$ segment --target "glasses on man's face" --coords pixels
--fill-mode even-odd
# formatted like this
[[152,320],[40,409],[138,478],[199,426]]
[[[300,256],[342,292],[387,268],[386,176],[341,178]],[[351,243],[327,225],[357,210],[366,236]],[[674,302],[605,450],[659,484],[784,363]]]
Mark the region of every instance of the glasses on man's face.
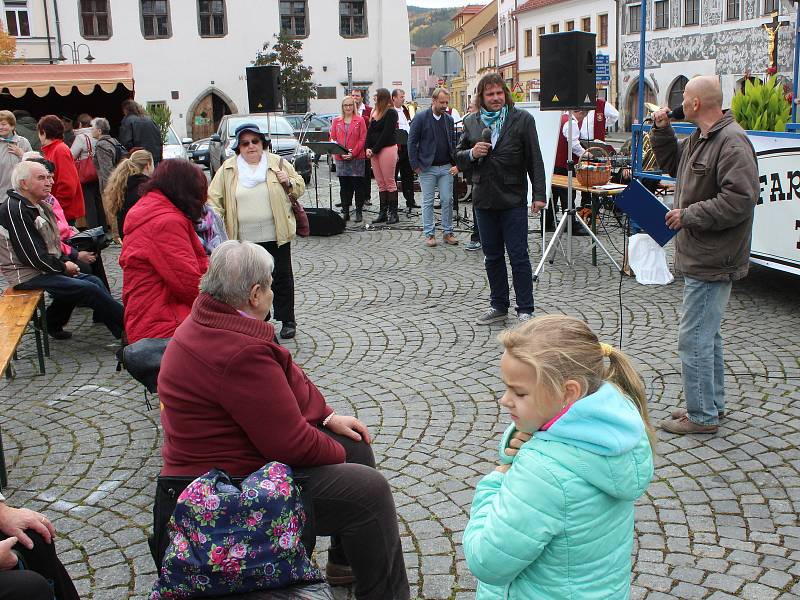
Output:
[[260,145],[262,140],[258,139],[253,139],[251,140],[241,140],[239,144],[240,147],[245,148],[246,148],[252,144],[253,145]]

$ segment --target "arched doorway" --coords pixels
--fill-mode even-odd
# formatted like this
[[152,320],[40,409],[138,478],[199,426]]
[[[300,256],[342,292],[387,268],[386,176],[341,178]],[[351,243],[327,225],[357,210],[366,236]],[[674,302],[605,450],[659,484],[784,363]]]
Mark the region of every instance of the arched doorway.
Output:
[[[639,84],[637,79],[632,84],[629,90],[626,106],[626,110],[625,125],[626,131],[630,131],[634,121],[638,120]],[[654,91],[649,83],[645,80],[645,102],[656,104],[656,96]]]
[[683,95],[686,85],[689,81],[687,77],[682,75],[675,79],[675,80],[670,87],[667,98],[667,105],[671,108],[675,108],[681,105],[683,101]]
[[216,131],[223,116],[229,114],[236,113],[236,106],[228,96],[215,88],[208,88],[195,99],[187,113],[187,135],[195,140],[209,137]]

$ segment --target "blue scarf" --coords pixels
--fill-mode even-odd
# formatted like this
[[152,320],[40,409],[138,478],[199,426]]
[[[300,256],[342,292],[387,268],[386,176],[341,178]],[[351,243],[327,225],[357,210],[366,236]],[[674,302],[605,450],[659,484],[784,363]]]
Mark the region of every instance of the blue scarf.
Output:
[[492,130],[493,135],[499,134],[501,130],[508,111],[507,105],[504,105],[500,111],[491,112],[482,107],[480,109],[481,119],[485,126]]

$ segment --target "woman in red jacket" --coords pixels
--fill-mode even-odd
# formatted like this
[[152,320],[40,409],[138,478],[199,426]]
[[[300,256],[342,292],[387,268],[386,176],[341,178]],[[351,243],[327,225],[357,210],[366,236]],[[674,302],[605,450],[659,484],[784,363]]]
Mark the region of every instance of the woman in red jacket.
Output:
[[188,314],[199,291],[199,282],[208,265],[207,257],[199,238],[195,231],[195,225],[201,217],[207,194],[207,181],[200,168],[184,159],[175,159],[161,162],[151,178],[141,189],[143,196],[128,213],[124,225],[124,242],[119,261],[123,272],[123,303],[125,307],[125,329],[130,343],[146,338],[169,338]]
[[[289,464],[311,498],[315,534],[333,536],[326,570],[328,582],[335,585],[355,582],[355,597],[359,600],[408,600],[409,591],[394,502],[387,480],[376,469],[368,428],[355,417],[336,414],[306,374],[293,362],[290,352],[275,342],[275,328],[264,320],[272,305],[272,256],[262,246],[246,241],[226,241],[213,251],[209,268],[200,285],[201,292],[188,317],[176,331],[162,358],[158,383],[164,437],[162,478],[196,477],[217,466],[234,478],[244,478],[271,460]],[[173,510],[159,493],[154,511],[154,529],[156,541]]]
[[[345,221],[349,220],[351,203],[357,187],[365,176],[365,165],[366,161],[365,148],[367,125],[363,118],[355,113],[355,102],[351,96],[347,96],[342,100],[341,115],[334,118],[330,131],[331,140],[350,150],[346,155],[334,155],[336,170],[340,185],[340,195],[342,206],[342,213]],[[363,199],[359,193],[356,197],[356,205],[354,223],[362,222]]]
[[44,157],[55,165],[54,179],[52,189],[52,195],[58,198],[70,225],[74,225],[76,219],[85,215],[85,209],[83,192],[70,148],[63,142],[64,125],[61,119],[54,115],[46,115],[38,121],[38,134],[42,145],[41,152]]

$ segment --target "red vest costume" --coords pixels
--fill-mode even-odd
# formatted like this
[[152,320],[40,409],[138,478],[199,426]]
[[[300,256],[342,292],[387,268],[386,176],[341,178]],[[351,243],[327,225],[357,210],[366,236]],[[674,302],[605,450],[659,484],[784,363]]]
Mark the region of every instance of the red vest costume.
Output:
[[[569,114],[562,114],[560,123],[557,150],[554,166],[564,170],[565,172],[567,168],[568,146],[568,142],[563,132],[564,125],[568,122]],[[573,162],[577,163],[579,157],[573,154]],[[580,123],[576,126],[580,127]]]
[[605,141],[606,131],[606,125],[605,108],[606,100],[597,97],[596,101],[596,105],[594,121],[594,139],[596,140]]

